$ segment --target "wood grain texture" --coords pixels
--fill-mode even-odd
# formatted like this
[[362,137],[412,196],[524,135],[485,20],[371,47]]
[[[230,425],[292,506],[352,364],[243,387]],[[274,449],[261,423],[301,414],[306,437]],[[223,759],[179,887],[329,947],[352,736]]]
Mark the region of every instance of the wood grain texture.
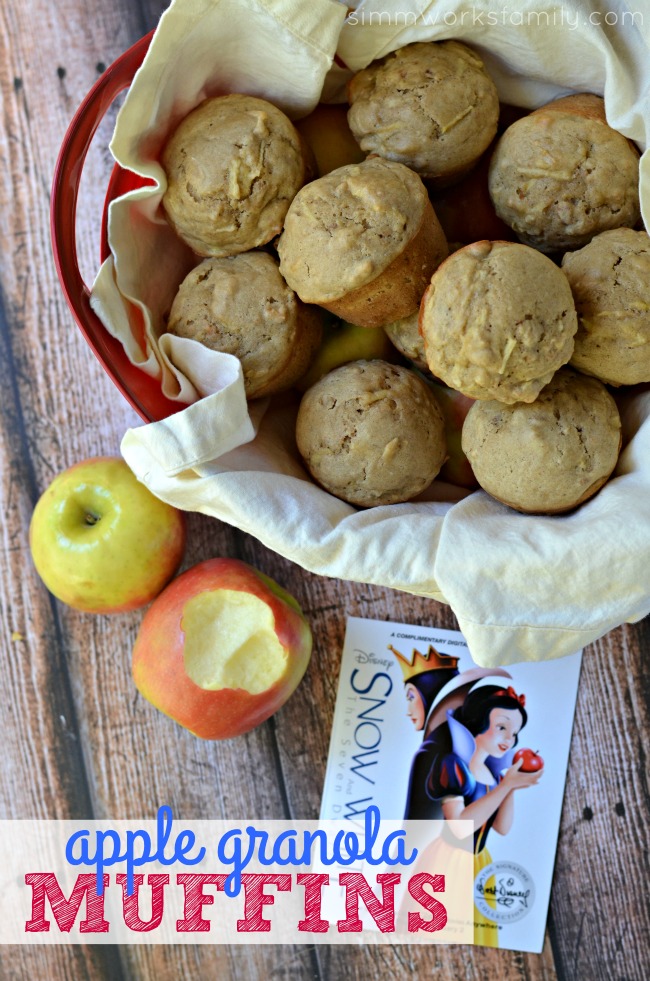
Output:
[[[280,581],[303,605],[314,631],[317,646],[306,678],[286,708],[247,737],[220,744],[201,743],[157,713],[134,690],[130,677],[130,652],[141,614],[91,618],[63,607],[46,593],[30,565],[27,530],[33,504],[54,475],[74,462],[93,455],[117,453],[122,432],[139,421],[107,379],[72,322],[56,280],[49,243],[49,188],[57,152],[73,111],[105,66],[154,25],[165,5],[155,0],[99,2],[95,0],[33,0],[24,5],[0,1],[0,93],[3,115],[0,148],[0,447],[3,463],[0,486],[5,518],[1,532],[3,589],[0,598],[0,719],[3,747],[0,817],[152,817],[161,803],[169,803],[179,818],[315,818],[319,810],[346,614],[456,627],[450,608],[393,591],[334,581],[308,574],[236,530],[198,515],[190,516],[187,565],[215,555],[239,556]],[[108,981],[158,979],[342,979],[436,977],[452,979],[643,979],[649,974],[648,763],[650,727],[650,622],[615,630],[585,654],[547,941],[542,956],[456,947],[225,948],[202,946],[0,948],[0,978]],[[114,119],[114,110],[100,129],[84,173],[78,220],[80,265],[88,281],[98,266],[99,217],[111,163],[106,147]]]

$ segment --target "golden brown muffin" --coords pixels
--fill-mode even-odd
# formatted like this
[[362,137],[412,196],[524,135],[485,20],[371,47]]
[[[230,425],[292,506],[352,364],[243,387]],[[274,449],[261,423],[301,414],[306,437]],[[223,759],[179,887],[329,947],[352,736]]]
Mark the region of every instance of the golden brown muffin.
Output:
[[489,189],[498,216],[516,232],[520,240],[545,252],[578,248],[602,231],[623,226],[634,226],[640,217],[639,192],[639,153],[632,143],[606,124],[603,100],[595,95],[583,94],[558,100],[515,122],[499,140],[490,165]]
[[261,250],[232,257],[206,259],[191,271],[180,286],[169,315],[168,332],[196,340],[210,349],[232,354],[241,360],[246,396],[250,399],[273,394],[290,388],[307,370],[320,344],[323,314],[319,309],[303,305],[281,277],[276,259]]
[[278,247],[283,277],[305,302],[319,304],[349,322],[367,327],[379,327],[415,311],[433,271],[447,254],[446,240],[429,202],[427,192],[417,174],[400,164],[376,157],[360,163],[343,167],[303,187],[290,206]]
[[612,385],[630,385],[650,381],[650,238],[646,232],[622,228],[601,233],[582,249],[565,255],[562,265],[574,295],[579,325],[571,362],[577,369]]
[[602,383],[564,368],[556,374],[533,404],[518,403],[509,407],[495,401],[476,402],[469,411],[463,427],[462,448],[469,460],[479,484],[492,496],[511,507],[523,512],[552,514],[570,510],[591,497],[606,481],[616,465],[621,443],[621,422],[615,402]]
[[517,243],[483,241],[467,246],[451,255],[434,274],[420,309],[420,329],[424,339],[427,363],[432,374],[469,397],[508,403],[533,401],[558,368],[571,359],[577,317],[569,283],[563,273],[550,259],[533,249]]
[[290,121],[278,108],[261,99],[237,93],[205,100],[181,122],[164,148],[161,160],[169,182],[162,202],[169,222],[180,237],[199,255],[223,257],[247,251],[268,242],[280,233],[289,204],[306,179],[306,165],[301,138]]
[[421,370],[428,371],[424,347],[424,341],[419,329],[419,309],[409,316],[385,325],[383,329],[392,343],[399,352]]
[[326,490],[352,504],[367,507],[406,501],[425,490],[437,475],[446,457],[443,415],[426,383],[410,370],[381,361],[357,361],[343,366],[325,376],[304,394],[298,414],[296,435],[298,448],[311,474]]
[[454,41],[411,43],[355,74],[348,87],[350,127],[363,150],[405,164],[438,186],[444,186],[458,179],[474,165],[496,134],[499,111],[497,91],[479,56],[464,45]]

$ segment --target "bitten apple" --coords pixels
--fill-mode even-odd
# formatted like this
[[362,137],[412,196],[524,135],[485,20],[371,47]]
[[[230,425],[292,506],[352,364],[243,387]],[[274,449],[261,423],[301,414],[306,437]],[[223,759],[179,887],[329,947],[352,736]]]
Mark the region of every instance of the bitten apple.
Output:
[[528,773],[539,772],[544,766],[544,761],[537,751],[533,751],[527,747],[517,750],[513,758],[513,764],[516,764],[520,759],[523,761],[519,772]]
[[159,593],[175,573],[182,559],[185,545],[185,523],[182,513],[156,498],[135,476],[122,458],[100,457],[81,462],[55,477],[37,503],[30,523],[30,547],[36,570],[49,590],[60,600],[79,610],[96,613],[124,612],[146,605]]
[[273,580],[244,563],[234,559],[220,558],[199,563],[181,575],[156,599],[144,617],[133,651],[133,677],[138,690],[158,709],[203,739],[225,739],[245,733],[270,717],[286,702],[304,676],[311,654],[313,635],[296,601]]

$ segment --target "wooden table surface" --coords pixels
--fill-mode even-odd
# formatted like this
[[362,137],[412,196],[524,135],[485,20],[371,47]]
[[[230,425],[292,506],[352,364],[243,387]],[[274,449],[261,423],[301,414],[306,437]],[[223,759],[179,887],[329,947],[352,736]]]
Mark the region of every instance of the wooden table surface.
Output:
[[[122,433],[139,420],[104,374],[72,321],[55,276],[49,237],[49,194],[57,151],[75,108],[106,65],[155,25],[165,5],[161,0],[29,0],[28,4],[0,0],[0,76],[4,122],[0,136],[0,280],[2,496],[3,500],[0,691],[2,751],[1,818],[152,818],[161,802],[170,804],[177,818],[314,818],[318,815],[346,614],[456,627],[449,608],[397,592],[319,578],[278,557],[244,534],[214,520],[190,515],[187,565],[217,555],[241,557],[278,579],[299,599],[313,627],[317,647],[307,677],[288,705],[274,718],[246,737],[220,744],[202,743],[161,716],[135,692],[130,676],[130,653],[141,615],[84,616],[56,602],[45,590],[31,566],[26,533],[33,505],[53,476],[76,461],[99,454],[117,454]],[[644,981],[650,974],[649,758],[650,754],[650,620],[622,627],[593,645],[585,653],[546,942],[542,956],[460,947],[352,947],[73,946],[0,948],[1,979],[158,979],[345,979],[429,977],[456,979],[619,979]],[[113,111],[101,128],[85,172],[79,215],[79,251],[88,281],[98,266],[99,215],[111,164],[106,147],[114,120]]]

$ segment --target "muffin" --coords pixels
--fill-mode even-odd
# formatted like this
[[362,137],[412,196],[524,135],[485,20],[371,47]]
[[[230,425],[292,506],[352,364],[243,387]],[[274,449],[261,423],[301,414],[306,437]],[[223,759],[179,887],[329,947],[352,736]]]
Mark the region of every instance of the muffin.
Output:
[[335,496],[358,506],[368,507],[405,501],[424,491],[437,475],[446,457],[446,447],[442,414],[426,383],[410,370],[381,361],[357,361],[343,366],[325,376],[304,395],[298,413],[296,434],[298,449],[314,479]]
[[639,154],[635,146],[606,123],[603,100],[595,95],[583,94],[560,99],[515,122],[499,140],[491,162],[489,177],[489,189],[498,216],[516,232],[520,240],[545,252],[580,248],[602,231],[623,226],[634,226],[640,217],[639,194]]
[[278,247],[282,275],[303,301],[320,305],[347,321],[364,327],[379,327],[416,311],[432,273],[447,254],[447,243],[429,201],[426,190],[417,174],[401,164],[375,157],[358,164],[348,165],[306,185],[297,195],[289,208]]
[[164,148],[161,161],[169,182],[162,201],[168,221],[180,237],[199,255],[223,257],[247,251],[267,243],[280,233],[289,204],[306,179],[307,170],[301,138],[288,118],[277,108],[264,100],[246,95],[234,94],[207,99],[181,122]]
[[250,399],[273,394],[291,387],[307,370],[320,344],[323,313],[318,308],[304,306],[283,280],[276,260],[269,254],[259,251],[226,258],[208,258],[193,269],[181,284],[170,311],[167,328],[169,333],[196,340],[211,349],[235,355],[241,361],[246,395]]
[[469,245],[450,256],[435,273],[423,299],[420,311],[420,329],[424,339],[426,358],[430,372],[453,388],[472,398],[488,400],[494,399],[507,404],[533,401],[558,368],[568,362],[573,350],[573,338],[577,328],[577,317],[569,283],[562,271],[547,257],[529,247],[516,243],[483,241]]
[[424,341],[419,330],[419,309],[407,317],[385,325],[384,330],[391,342],[399,352],[421,370],[428,371],[424,348]]
[[578,315],[578,329],[571,363],[581,371],[612,385],[631,385],[650,381],[650,238],[646,232],[622,228],[601,233],[581,250],[565,255],[562,266],[572,289]]
[[348,85],[349,125],[363,150],[405,164],[438,186],[444,186],[458,179],[474,165],[496,134],[499,111],[497,91],[479,56],[464,45],[454,41],[412,43],[401,48],[356,74]]
[[615,402],[602,383],[564,368],[530,405],[523,403],[507,406],[495,401],[474,403],[463,425],[462,447],[469,460],[479,484],[492,496],[513,508],[523,512],[551,514],[571,510],[595,494],[606,481],[616,465],[621,444],[621,422]]

